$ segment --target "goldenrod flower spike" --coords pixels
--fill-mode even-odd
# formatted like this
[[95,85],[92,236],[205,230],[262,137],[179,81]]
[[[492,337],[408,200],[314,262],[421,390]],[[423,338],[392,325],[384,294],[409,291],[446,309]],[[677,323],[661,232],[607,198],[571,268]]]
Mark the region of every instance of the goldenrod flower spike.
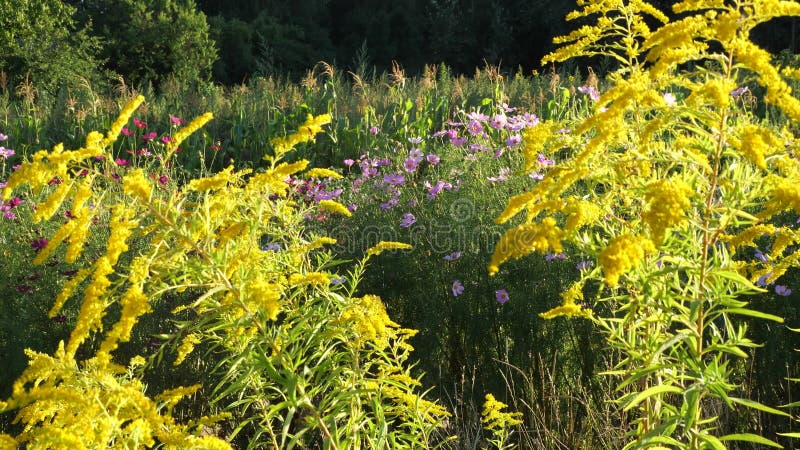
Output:
[[101,141],[100,145],[105,148],[115,142],[124,126],[130,119],[135,110],[143,103],[145,99],[142,95],[138,95],[124,106],[120,114],[114,122],[107,133],[105,138]]
[[213,115],[211,112],[207,112],[191,121],[191,122],[176,132],[172,137],[170,141],[167,145],[167,154],[164,160],[168,159],[185,139],[213,119]]

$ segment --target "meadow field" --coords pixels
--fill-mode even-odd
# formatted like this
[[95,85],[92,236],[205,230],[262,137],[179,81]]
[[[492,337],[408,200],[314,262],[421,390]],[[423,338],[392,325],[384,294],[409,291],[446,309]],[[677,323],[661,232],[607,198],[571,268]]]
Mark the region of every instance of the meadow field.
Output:
[[[424,448],[469,449],[796,448],[800,367],[798,284],[800,195],[798,60],[791,54],[771,55],[748,41],[749,29],[777,15],[800,15],[797,2],[758,1],[715,4],[681,1],[686,17],[672,23],[641,1],[606,7],[613,18],[565,37],[541,73],[504,70],[487,64],[470,76],[454,75],[445,64],[428,64],[420,75],[408,76],[399,65],[383,74],[364,66],[350,72],[320,61],[299,81],[269,75],[232,87],[167,80],[157,88],[119,83],[108,90],[90,84],[48,91],[32,83],[0,84],[0,252],[4,268],[0,283],[0,448]],[[601,68],[572,57],[599,55],[616,61]],[[578,16],[596,14],[590,4]]]

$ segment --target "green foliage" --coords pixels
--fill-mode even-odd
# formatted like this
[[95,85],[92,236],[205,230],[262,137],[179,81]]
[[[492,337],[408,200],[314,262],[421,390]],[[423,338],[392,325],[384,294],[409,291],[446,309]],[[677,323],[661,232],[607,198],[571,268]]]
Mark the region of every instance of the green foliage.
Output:
[[[782,322],[783,318],[756,310],[745,299],[761,293],[799,262],[794,245],[799,238],[782,213],[800,214],[797,186],[800,165],[794,155],[798,140],[785,127],[775,128],[757,118],[739,99],[746,83],[764,87],[765,101],[784,111],[789,125],[800,121],[800,101],[791,95],[786,79],[797,79],[797,69],[771,66],[769,53],[748,40],[753,27],[781,15],[800,16],[800,6],[793,2],[724,2],[683,1],[673,7],[682,17],[671,24],[665,15],[645,2],[581,3],[583,8],[568,15],[571,20],[599,15],[597,21],[555,41],[563,45],[543,62],[561,61],[577,56],[602,55],[617,61],[620,68],[607,76],[612,85],[601,95],[593,91],[596,102],[588,116],[533,128],[526,133],[526,171],[532,169],[537,151],[554,154],[565,147],[571,149],[535,188],[511,198],[497,221],[502,223],[520,214],[524,221],[507,231],[497,244],[489,270],[495,273],[502,262],[534,252],[561,251],[564,240],[575,246],[575,252],[598,263],[562,293],[563,303],[540,316],[547,318],[562,316],[590,318],[604,334],[608,346],[622,354],[622,360],[605,373],[619,377],[617,402],[624,411],[635,412],[626,449],[665,446],[694,449],[724,448],[724,441],[741,441],[778,447],[776,433],[720,426],[718,408],[789,416],[784,412],[743,397],[743,381],[736,368],[759,346],[748,337],[749,323],[755,319]],[[775,286],[774,293],[787,296],[785,286]]]
[[86,28],[75,20],[75,8],[62,1],[56,0],[1,0],[0,8],[4,12],[0,18],[0,70],[4,71],[9,78],[5,81],[15,88],[20,95],[31,99],[36,97],[39,89],[53,93],[60,87],[66,85],[75,86],[83,80],[96,82],[101,78],[97,69],[99,42]]
[[197,10],[194,0],[149,0],[145,1],[123,0],[102,1],[90,0],[78,3],[78,14],[84,24],[91,27],[92,34],[102,40],[100,56],[105,62],[106,68],[124,77],[129,82],[139,86],[149,81],[158,84],[173,77],[184,83],[192,83],[210,79],[212,66],[217,58],[217,48],[210,36],[209,26],[203,13]]

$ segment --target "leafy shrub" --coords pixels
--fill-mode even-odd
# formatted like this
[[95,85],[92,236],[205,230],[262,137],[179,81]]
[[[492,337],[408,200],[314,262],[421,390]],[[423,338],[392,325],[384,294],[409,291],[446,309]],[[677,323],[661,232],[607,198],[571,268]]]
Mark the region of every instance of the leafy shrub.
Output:
[[[69,204],[70,218],[43,243],[34,263],[44,263],[55,257],[83,265],[63,287],[49,313],[54,317],[79,292],[84,293],[76,321],[68,340],[51,356],[30,352],[31,363],[19,378],[8,401],[0,405],[5,413],[15,410],[25,429],[14,436],[2,435],[7,443],[73,445],[85,438],[84,445],[172,445],[180,447],[229,448],[227,443],[208,435],[212,423],[222,421],[232,440],[238,433],[248,446],[272,445],[281,449],[325,443],[333,449],[362,445],[436,446],[438,423],[448,412],[418,393],[420,383],[405,364],[411,349],[406,340],[415,333],[390,321],[378,296],[352,296],[368,259],[387,250],[410,248],[404,243],[378,242],[350,272],[350,285],[336,284],[332,255],[321,248],[336,242],[329,237],[307,234],[301,224],[306,210],[287,197],[286,177],[306,170],[307,160],[287,163],[281,160],[295,145],[312,140],[330,117],[309,117],[296,133],[274,140],[268,169],[258,172],[225,170],[168,191],[142,167],[118,168],[119,177],[110,177],[110,148],[143,98],[139,96],[125,106],[107,134],[90,133],[83,148],[69,152],[58,145],[52,152],[40,151],[11,175],[2,194],[6,199],[23,184],[47,196],[37,207],[34,220],[44,221]],[[210,374],[197,374],[199,383],[214,382],[212,401],[223,414],[210,417],[193,416],[187,425],[177,425],[171,413],[179,398],[196,392],[200,386],[170,388],[150,401],[139,378],[147,366],[144,357],[123,351],[135,327],[168,293],[182,293],[173,309],[175,331],[165,337],[162,349],[149,357],[154,364],[175,348],[174,365],[181,365],[197,346],[204,346],[215,367]],[[174,132],[159,157],[166,166],[181,143],[213,117],[206,113]],[[97,226],[108,227],[108,240],[100,256],[85,255],[84,246]],[[345,207],[330,201],[320,206],[347,214]],[[87,427],[96,431],[91,435],[82,434]]]

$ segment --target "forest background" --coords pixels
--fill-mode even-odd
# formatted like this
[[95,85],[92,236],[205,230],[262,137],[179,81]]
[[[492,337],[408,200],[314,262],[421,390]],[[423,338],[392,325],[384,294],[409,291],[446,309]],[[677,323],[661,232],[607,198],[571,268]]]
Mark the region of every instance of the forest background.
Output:
[[[447,64],[455,74],[470,74],[487,63],[512,72],[538,70],[541,57],[554,49],[551,39],[568,31],[564,16],[575,7],[575,1],[483,0],[224,0],[0,0],[0,67],[4,85],[17,86],[24,80],[49,90],[85,79],[95,85],[113,82],[121,76],[130,85],[159,84],[173,76],[183,83],[210,82],[233,86],[258,76],[287,77],[298,80],[320,60],[352,70],[383,72],[396,63],[411,75],[420,73],[426,64]],[[754,42],[772,52],[798,51],[797,20],[783,19],[756,30]],[[672,1],[658,0],[653,5],[667,12]],[[595,66],[602,74],[603,62],[597,61]]]

